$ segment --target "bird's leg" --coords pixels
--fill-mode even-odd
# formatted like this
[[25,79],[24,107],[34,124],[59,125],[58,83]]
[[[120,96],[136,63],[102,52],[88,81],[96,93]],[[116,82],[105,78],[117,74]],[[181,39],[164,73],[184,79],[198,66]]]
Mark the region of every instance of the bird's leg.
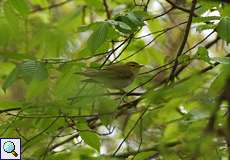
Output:
[[121,103],[124,102],[126,103],[125,97],[127,96],[127,92],[125,90],[121,89],[119,89],[121,93]]

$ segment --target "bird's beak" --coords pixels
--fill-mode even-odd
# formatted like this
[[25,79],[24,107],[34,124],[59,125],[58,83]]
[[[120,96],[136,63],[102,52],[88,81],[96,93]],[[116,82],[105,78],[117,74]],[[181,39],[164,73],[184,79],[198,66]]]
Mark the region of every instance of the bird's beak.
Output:
[[139,63],[139,68],[143,67],[145,65],[140,65]]

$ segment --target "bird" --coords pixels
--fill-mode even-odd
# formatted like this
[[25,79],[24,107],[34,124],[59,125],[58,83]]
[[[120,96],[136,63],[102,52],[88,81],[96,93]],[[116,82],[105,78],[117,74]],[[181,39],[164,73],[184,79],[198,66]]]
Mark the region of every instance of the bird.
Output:
[[141,65],[136,62],[131,61],[123,64],[113,64],[109,66],[107,66],[102,69],[88,69],[82,72],[75,72],[75,74],[79,74],[83,75],[89,79],[82,80],[85,82],[92,82],[102,84],[106,87],[112,89],[117,89],[122,90],[131,84],[136,77],[141,67],[143,67],[143,65]]

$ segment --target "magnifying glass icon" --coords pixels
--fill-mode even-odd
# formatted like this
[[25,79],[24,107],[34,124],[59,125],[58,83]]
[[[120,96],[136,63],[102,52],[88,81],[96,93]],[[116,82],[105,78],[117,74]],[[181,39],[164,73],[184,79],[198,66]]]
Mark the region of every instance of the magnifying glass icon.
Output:
[[15,146],[13,142],[9,141],[5,142],[3,145],[3,149],[5,152],[13,154],[16,158],[18,155],[15,151]]

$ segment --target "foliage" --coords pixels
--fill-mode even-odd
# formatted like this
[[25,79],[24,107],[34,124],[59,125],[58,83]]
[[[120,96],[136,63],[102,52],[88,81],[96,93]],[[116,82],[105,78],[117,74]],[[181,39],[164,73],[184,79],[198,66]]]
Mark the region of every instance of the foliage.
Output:
[[[18,137],[22,139],[23,159],[28,160],[46,159],[51,160],[63,159],[68,160],[115,160],[122,159],[133,160],[168,159],[172,160],[185,159],[230,159],[230,94],[229,49],[230,35],[230,1],[193,0],[92,0],[2,0],[0,4],[0,86],[0,137]],[[101,69],[114,63],[123,63],[133,61],[145,65],[132,84],[122,91],[107,88],[101,84],[93,83],[87,83],[83,75],[77,74],[89,69]]]

